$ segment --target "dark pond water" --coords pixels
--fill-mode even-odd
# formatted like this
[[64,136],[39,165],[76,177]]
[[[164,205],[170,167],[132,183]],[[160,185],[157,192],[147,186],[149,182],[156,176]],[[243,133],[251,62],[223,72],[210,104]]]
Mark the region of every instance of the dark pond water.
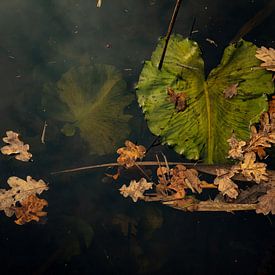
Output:
[[[49,201],[47,220],[42,223],[34,223],[18,226],[1,212],[0,243],[1,274],[182,274],[275,274],[275,219],[250,212],[232,214],[218,213],[185,213],[156,204],[134,203],[129,199],[125,199],[117,192],[122,183],[128,183],[133,174],[125,174],[119,182],[114,183],[105,179],[105,172],[114,174],[115,170],[98,170],[54,176],[50,172],[85,165],[116,161],[116,146],[112,145],[111,150],[100,155],[96,153],[98,148],[112,141],[113,128],[108,133],[91,119],[95,129],[87,128],[88,134],[96,138],[91,141],[81,137],[78,130],[73,136],[65,136],[60,130],[64,125],[64,120],[54,102],[45,105],[46,87],[54,85],[72,68],[94,64],[109,64],[115,66],[126,83],[126,93],[134,97],[134,89],[144,60],[149,59],[159,37],[166,33],[175,0],[103,0],[101,9],[96,9],[96,0],[0,0],[0,73],[1,93],[0,110],[1,118],[0,133],[3,137],[6,130],[10,129],[20,133],[24,141],[30,144],[34,162],[22,163],[11,157],[1,156],[1,184],[4,189],[7,178],[14,175],[24,178],[28,175],[48,181],[50,189],[41,196]],[[182,3],[174,31],[188,37],[194,18],[196,19],[192,38],[198,42],[203,52],[207,72],[218,64],[224,48],[234,37],[242,26],[269,3],[275,1],[257,0],[224,1],[188,0]],[[155,139],[148,130],[142,114],[135,100],[130,100],[125,112],[131,116],[127,127],[120,130],[121,136],[147,146]],[[270,7],[265,10],[263,18],[244,38],[257,44],[275,48],[274,7],[272,12]],[[170,161],[184,160],[167,147],[153,147],[149,158],[153,159],[156,152],[164,152]],[[41,133],[46,119],[48,124],[44,144],[41,143]],[[110,102],[102,110],[103,114],[111,110]],[[207,42],[206,38],[214,40],[218,47]],[[117,141],[118,146],[124,145],[122,141]],[[90,150],[92,141],[97,144]]]

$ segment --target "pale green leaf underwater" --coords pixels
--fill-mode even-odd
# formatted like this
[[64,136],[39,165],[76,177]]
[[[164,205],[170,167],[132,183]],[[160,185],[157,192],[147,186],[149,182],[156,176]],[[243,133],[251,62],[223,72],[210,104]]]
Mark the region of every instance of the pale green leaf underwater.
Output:
[[[257,47],[249,42],[241,41],[235,45],[231,45],[226,48],[220,65],[213,69],[206,80],[204,74],[204,64],[199,47],[196,42],[183,38],[178,35],[173,35],[170,40],[161,72],[158,68],[164,41],[160,41],[150,61],[146,62],[140,76],[137,88],[138,101],[145,115],[149,128],[153,134],[161,136],[163,143],[173,146],[176,152],[184,155],[189,159],[204,159],[206,163],[226,162],[228,147],[228,141],[233,131],[239,139],[246,140],[249,136],[249,126],[253,123],[258,121],[261,113],[267,109],[267,98],[265,94],[272,94],[274,90],[271,73],[259,68],[260,61],[255,56]],[[181,112],[177,112],[174,104],[169,99],[166,90],[169,86],[177,92],[183,92],[187,94],[187,108]],[[225,98],[223,91],[233,84],[238,84],[237,95],[231,98]]]
[[132,102],[132,96],[126,93],[126,84],[121,75],[112,65],[94,65],[90,66],[75,67],[71,69],[63,75],[56,85],[49,85],[44,89],[48,94],[46,99],[47,109],[52,111],[51,113],[53,117],[65,123],[61,131],[67,136],[73,136],[78,128],[82,138],[86,141],[90,148],[91,153],[101,154],[100,155],[114,152],[117,145],[121,145],[123,141],[129,134],[129,127],[128,122],[131,116],[124,113],[124,108]]

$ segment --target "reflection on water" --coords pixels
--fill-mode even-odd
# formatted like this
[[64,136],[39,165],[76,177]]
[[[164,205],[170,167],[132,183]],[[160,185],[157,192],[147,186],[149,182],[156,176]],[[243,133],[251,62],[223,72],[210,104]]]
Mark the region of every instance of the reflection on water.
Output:
[[[0,241],[2,266],[1,274],[12,274],[18,271],[28,274],[52,274],[73,273],[81,274],[102,273],[130,274],[141,273],[236,274],[270,274],[274,267],[274,225],[265,217],[253,213],[229,214],[184,213],[153,204],[135,203],[120,196],[117,189],[124,183],[128,183],[130,176],[125,174],[118,183],[102,182],[105,171],[101,170],[90,172],[51,177],[50,172],[70,167],[114,161],[117,156],[113,153],[103,155],[89,154],[88,143],[83,140],[79,131],[75,134],[66,136],[60,131],[64,125],[58,117],[53,117],[42,102],[46,84],[59,82],[66,73],[74,68],[99,64],[108,64],[116,67],[126,82],[128,94],[134,97],[134,88],[144,60],[149,58],[159,36],[165,34],[175,1],[161,0],[104,0],[101,8],[96,8],[96,1],[74,0],[43,1],[39,0],[2,0],[0,4],[0,59],[1,97],[0,110],[2,119],[0,128],[2,137],[7,129],[11,129],[21,134],[25,142],[31,145],[34,161],[29,163],[18,163],[14,159],[1,156],[1,183],[5,182],[8,177],[14,175],[24,178],[28,175],[49,181],[50,190],[43,196],[49,202],[47,223],[16,226],[12,220],[2,215]],[[256,14],[268,1],[259,0],[225,1],[188,0],[183,2],[176,25],[175,31],[188,36],[195,16],[193,39],[201,45],[208,71],[217,64],[224,48],[238,32],[241,26]],[[124,112],[130,119],[131,132],[127,134],[127,138],[148,146],[155,138],[149,134],[140,111],[135,101],[130,101]],[[257,44],[274,48],[274,11],[244,37]],[[156,151],[163,150],[169,159],[180,160],[179,156],[165,148],[156,147],[152,152],[151,159]],[[45,144],[41,144],[41,133],[46,119],[48,125],[45,137]],[[214,40],[218,47],[205,40]],[[105,107],[108,111],[109,102]]]

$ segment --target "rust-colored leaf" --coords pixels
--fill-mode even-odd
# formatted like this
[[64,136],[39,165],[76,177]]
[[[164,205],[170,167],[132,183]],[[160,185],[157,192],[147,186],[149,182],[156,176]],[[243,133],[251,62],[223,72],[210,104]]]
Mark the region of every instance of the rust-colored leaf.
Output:
[[125,166],[128,168],[134,166],[137,159],[141,159],[145,156],[146,150],[144,146],[140,145],[136,145],[130,141],[126,139],[125,143],[125,147],[122,147],[117,150],[117,152],[120,156],[118,157],[117,162],[121,165]]
[[186,108],[187,107],[186,102],[187,98],[187,94],[183,92],[176,93],[172,88],[168,87],[167,89],[167,93],[171,102],[175,104],[175,107],[178,112],[184,111]]
[[24,144],[19,138],[19,134],[15,132],[11,131],[7,131],[6,134],[7,136],[3,138],[3,141],[9,145],[4,146],[1,148],[1,152],[6,155],[10,155],[15,154],[15,158],[18,160],[26,162],[29,161],[32,156],[32,155],[29,151],[28,153],[29,147],[29,145],[28,144]]
[[275,49],[271,48],[268,49],[268,48],[262,46],[262,47],[257,50],[255,56],[263,62],[261,65],[261,67],[265,68],[267,70],[274,71],[275,73]]
[[14,222],[19,225],[22,225],[29,222],[33,220],[37,222],[41,219],[40,218],[47,215],[47,212],[41,210],[48,205],[47,201],[43,199],[39,199],[37,196],[32,194],[23,201],[21,203],[22,207],[15,207],[14,210],[17,220]]

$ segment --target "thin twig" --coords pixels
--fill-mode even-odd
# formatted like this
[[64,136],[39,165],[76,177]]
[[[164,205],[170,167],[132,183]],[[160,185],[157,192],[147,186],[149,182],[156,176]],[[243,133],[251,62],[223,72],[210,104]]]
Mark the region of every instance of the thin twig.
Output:
[[165,55],[167,48],[170,37],[175,23],[176,19],[182,0],[177,0],[173,13],[168,29],[165,39],[165,42],[161,58],[158,66],[158,70],[161,70],[165,56]]
[[41,143],[45,144],[45,138],[46,130],[47,126],[48,126],[46,121],[45,120],[44,124],[41,136]]

